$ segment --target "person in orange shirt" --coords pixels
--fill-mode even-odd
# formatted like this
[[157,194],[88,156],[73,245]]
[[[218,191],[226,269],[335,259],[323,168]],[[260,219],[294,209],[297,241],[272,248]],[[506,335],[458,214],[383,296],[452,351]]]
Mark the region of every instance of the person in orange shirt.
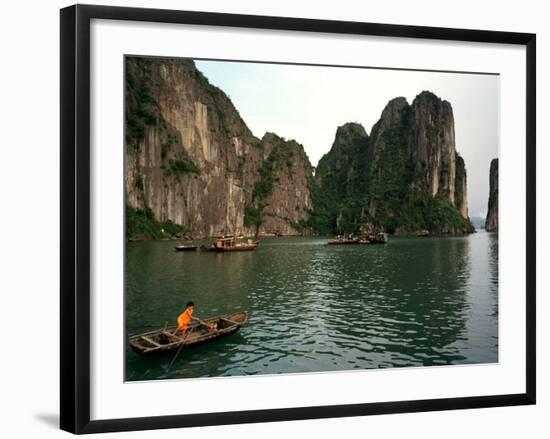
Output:
[[194,307],[194,303],[191,301],[186,304],[186,309],[179,315],[177,319],[177,323],[178,327],[174,333],[174,335],[180,332],[183,336],[187,330],[190,323],[193,320],[199,321],[200,320],[192,316]]

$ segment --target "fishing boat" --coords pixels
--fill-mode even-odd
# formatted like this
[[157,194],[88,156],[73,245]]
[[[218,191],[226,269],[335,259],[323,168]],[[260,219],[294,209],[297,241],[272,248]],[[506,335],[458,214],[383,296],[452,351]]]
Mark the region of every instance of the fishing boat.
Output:
[[177,245],[179,246],[175,246],[175,250],[179,252],[182,251],[195,251],[199,248],[198,247],[197,245]]
[[359,242],[359,238],[352,236],[354,235],[347,236],[349,235],[342,235],[344,236],[339,235],[334,239],[330,239],[327,241],[327,245],[343,245],[358,244]]
[[219,238],[215,240],[214,246],[215,250],[219,252],[247,251],[255,250],[258,247],[259,243],[250,239],[246,242],[238,242],[234,236],[225,236]]
[[384,244],[388,242],[388,234],[383,232],[380,232],[376,234],[369,237],[370,243],[373,244]]
[[424,229],[416,231],[416,236],[419,237],[428,237],[430,236],[430,232],[428,230]]
[[[244,311],[236,312],[211,318],[198,322],[193,321],[189,326],[188,331],[183,335],[174,335],[176,326],[162,328],[158,330],[135,335],[130,337],[128,341],[131,347],[136,353],[144,355],[152,355],[173,352],[181,348],[185,349],[229,335],[238,331],[248,321],[248,313]],[[212,328],[212,325],[217,325],[216,329]]]

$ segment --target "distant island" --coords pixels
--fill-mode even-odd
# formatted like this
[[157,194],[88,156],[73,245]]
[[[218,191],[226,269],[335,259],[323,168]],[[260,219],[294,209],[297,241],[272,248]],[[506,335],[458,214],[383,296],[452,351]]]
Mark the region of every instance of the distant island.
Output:
[[380,119],[368,134],[360,124],[351,122],[337,128],[332,147],[314,170],[302,145],[269,132],[260,139],[254,136],[226,94],[208,81],[191,60],[136,57],[127,57],[125,84],[125,159],[126,239],[156,239],[176,236],[198,239],[224,234],[263,235],[303,235],[357,233],[379,231],[398,234],[412,234],[424,229],[433,234],[463,234],[475,231],[468,214],[466,166],[456,150],[452,105],[428,91],[421,92],[410,105],[402,96],[391,100],[383,110]]
[[498,159],[496,158],[491,161],[490,168],[490,187],[489,192],[488,211],[486,219],[485,226],[486,231],[493,232],[498,232]]

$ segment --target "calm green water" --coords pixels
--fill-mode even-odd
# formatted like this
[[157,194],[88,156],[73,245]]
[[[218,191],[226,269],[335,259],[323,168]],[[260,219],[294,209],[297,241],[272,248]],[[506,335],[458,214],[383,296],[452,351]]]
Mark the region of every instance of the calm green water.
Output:
[[126,290],[126,311],[127,333],[131,335],[160,327],[165,321],[174,322],[188,300],[195,301],[195,316],[208,317],[237,310],[247,310],[250,314],[249,323],[237,333],[208,344],[181,352],[170,371],[168,367],[173,355],[150,358],[138,356],[128,347],[126,352],[127,380],[138,380],[343,370],[387,367],[420,366],[498,362],[498,235],[479,232],[466,237],[436,238],[391,238],[388,245],[325,246],[326,238],[280,238],[262,239],[260,247],[254,252],[220,254],[208,252],[175,253],[173,241],[127,243]]

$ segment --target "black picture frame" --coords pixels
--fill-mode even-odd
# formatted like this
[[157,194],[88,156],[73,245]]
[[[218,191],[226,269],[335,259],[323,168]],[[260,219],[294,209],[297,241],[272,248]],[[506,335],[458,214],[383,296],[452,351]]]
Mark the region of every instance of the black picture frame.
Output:
[[[60,428],[76,434],[152,429],[339,417],[535,404],[536,398],[536,204],[536,150],[536,34],[352,22],[168,10],[83,5],[75,5],[60,10],[60,70],[61,108],[60,113],[61,149],[60,154],[61,176],[61,235],[60,310],[61,316],[60,383]],[[145,417],[120,419],[90,420],[90,114],[90,23],[92,19],[123,20],[310,32],[316,32],[456,41],[509,44],[526,46],[526,189],[526,358],[525,393],[499,395],[325,406]]]

